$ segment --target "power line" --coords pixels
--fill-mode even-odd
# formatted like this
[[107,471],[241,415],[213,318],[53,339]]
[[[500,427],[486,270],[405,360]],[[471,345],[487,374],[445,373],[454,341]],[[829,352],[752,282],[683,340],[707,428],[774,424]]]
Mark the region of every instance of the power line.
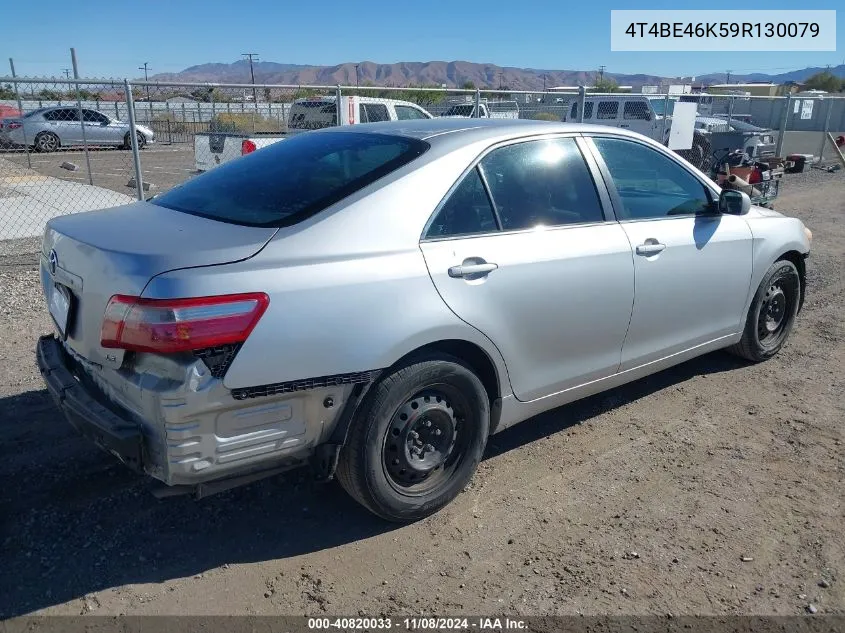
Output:
[[[251,82],[254,86],[255,82],[254,70],[253,65],[253,61],[260,61],[257,59],[259,53],[246,53],[241,55],[249,59],[250,72],[251,78]],[[253,86],[253,93],[254,103],[257,104],[257,95],[256,90]]]

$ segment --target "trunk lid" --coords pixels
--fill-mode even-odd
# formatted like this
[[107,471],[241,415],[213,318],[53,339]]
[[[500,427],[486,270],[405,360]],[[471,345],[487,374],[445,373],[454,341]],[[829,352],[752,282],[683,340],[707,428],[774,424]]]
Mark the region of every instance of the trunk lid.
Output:
[[41,278],[48,306],[57,283],[67,288],[71,296],[66,343],[74,352],[94,363],[115,368],[122,364],[123,350],[105,349],[100,346],[100,332],[105,308],[110,297],[116,294],[139,296],[149,281],[156,275],[175,269],[223,264],[246,259],[257,254],[275,233],[277,229],[240,226],[194,216],[144,202],[140,202],[117,208],[58,217],[48,222],[42,245]]

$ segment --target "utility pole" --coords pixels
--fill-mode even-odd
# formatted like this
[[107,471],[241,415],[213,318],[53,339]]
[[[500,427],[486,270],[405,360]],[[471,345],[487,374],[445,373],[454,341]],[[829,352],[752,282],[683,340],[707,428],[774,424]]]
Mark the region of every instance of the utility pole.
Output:
[[730,84],[730,79],[732,71],[730,70],[726,70],[726,84]]
[[543,92],[546,92],[546,80],[547,76],[545,72],[543,75]]
[[[138,67],[139,70],[143,70],[144,74],[145,82],[148,81],[148,62],[144,62],[142,67]],[[149,86],[145,86],[146,97],[148,104],[150,101]]]
[[359,87],[359,64],[355,64],[356,72],[356,88]]
[[601,65],[599,68],[599,84],[602,85],[603,83],[603,78],[606,67],[605,65]]
[[[254,86],[255,82],[254,72],[253,61],[260,61],[257,59],[258,55],[257,53],[246,53],[241,55],[249,59],[251,82]],[[256,90],[253,86],[253,92],[254,102],[257,108],[257,95]],[[255,60],[252,58],[256,58]]]
[[72,69],[64,68],[63,67],[62,71],[65,75],[66,79],[69,79],[71,70]]

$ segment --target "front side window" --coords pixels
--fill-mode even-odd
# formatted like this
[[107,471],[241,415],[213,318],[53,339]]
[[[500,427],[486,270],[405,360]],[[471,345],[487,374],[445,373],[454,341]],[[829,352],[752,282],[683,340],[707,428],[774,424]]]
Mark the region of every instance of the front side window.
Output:
[[427,119],[424,113],[417,109],[409,106],[395,105],[395,109],[398,120],[410,120]]
[[109,119],[100,113],[96,111],[90,110],[83,110],[83,121],[97,124],[108,123]]
[[386,105],[382,104],[367,103],[369,104],[361,103],[362,118],[362,122],[374,122],[389,121],[390,119]]
[[623,206],[620,212],[620,219],[656,219],[680,215],[708,213],[713,211],[712,200],[704,185],[679,163],[658,151],[643,144],[627,140],[597,137],[594,141],[606,164]]
[[458,236],[492,232],[498,230],[492,205],[483,185],[477,168],[473,168],[464,178],[451,194],[432,222],[426,234],[426,238],[432,238]]
[[[593,106],[593,102],[585,102],[584,114],[584,118],[588,119],[592,118]],[[573,121],[577,121],[578,107],[578,103],[576,102],[572,104],[571,113],[571,117]]]
[[430,147],[423,141],[402,137],[361,133],[328,131],[316,133],[296,135],[284,141],[225,164],[190,180],[151,201],[157,205],[190,214],[240,225],[272,227],[292,225],[336,203],[422,155]]
[[603,221],[603,213],[596,188],[584,159],[574,139],[564,138],[517,143],[494,150],[481,161],[480,165],[489,186],[494,203],[500,217],[503,230],[519,230],[542,226],[553,226]]
[[623,119],[630,120],[650,120],[650,110],[647,103],[644,101],[628,101],[624,103],[623,112]]

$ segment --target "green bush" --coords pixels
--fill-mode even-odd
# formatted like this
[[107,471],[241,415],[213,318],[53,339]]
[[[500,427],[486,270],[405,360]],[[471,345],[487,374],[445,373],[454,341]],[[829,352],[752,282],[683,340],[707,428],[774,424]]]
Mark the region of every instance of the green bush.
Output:
[[209,131],[221,133],[251,133],[255,132],[266,133],[280,133],[282,130],[279,121],[256,114],[252,113],[222,113],[217,115],[210,121]]

